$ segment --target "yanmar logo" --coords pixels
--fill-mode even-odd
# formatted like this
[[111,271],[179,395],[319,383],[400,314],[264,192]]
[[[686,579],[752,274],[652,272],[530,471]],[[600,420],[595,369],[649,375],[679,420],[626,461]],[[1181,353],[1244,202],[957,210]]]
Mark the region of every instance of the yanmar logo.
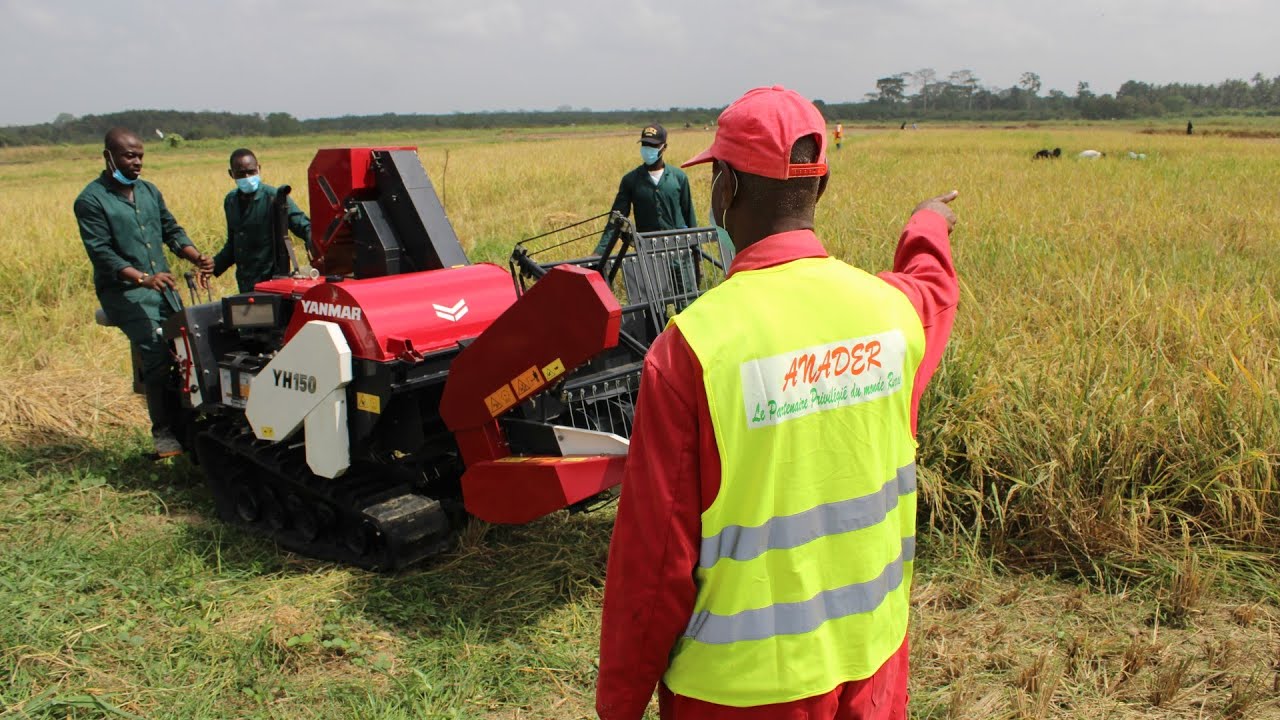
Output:
[[357,307],[342,304],[303,300],[302,304],[304,312],[311,315],[317,315],[331,318],[358,321],[362,320],[362,310]]
[[452,322],[457,322],[469,312],[469,308],[466,304],[465,299],[460,299],[455,305],[451,307],[433,303],[433,308],[437,317]]

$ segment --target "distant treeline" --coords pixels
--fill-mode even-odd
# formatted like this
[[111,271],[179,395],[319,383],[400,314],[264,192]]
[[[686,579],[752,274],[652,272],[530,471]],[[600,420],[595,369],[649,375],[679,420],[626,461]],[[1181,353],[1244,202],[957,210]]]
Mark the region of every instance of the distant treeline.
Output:
[[[1113,94],[1095,94],[1086,82],[1078,83],[1073,95],[1056,89],[1041,94],[1041,78],[1034,72],[1023,73],[1017,85],[1006,88],[985,86],[971,70],[957,70],[943,77],[930,68],[878,78],[875,91],[867,93],[862,101],[833,103],[814,101],[832,122],[912,122],[924,120],[988,120],[999,121],[1094,120],[1200,116],[1233,114],[1280,115],[1280,76],[1268,79],[1258,72],[1249,81],[1234,79],[1206,85],[1184,84],[1157,85],[1129,80]],[[664,110],[593,111],[589,109],[560,108],[554,111],[509,111],[480,113],[348,115],[342,117],[300,120],[288,113],[251,114],[142,110],[78,117],[63,113],[50,123],[0,128],[0,146],[88,143],[98,142],[109,127],[122,126],[134,129],[149,139],[159,130],[169,143],[243,136],[286,136],[313,133],[448,129],[481,129],[605,124],[642,125],[656,119],[672,127],[710,125],[723,108],[671,108]]]

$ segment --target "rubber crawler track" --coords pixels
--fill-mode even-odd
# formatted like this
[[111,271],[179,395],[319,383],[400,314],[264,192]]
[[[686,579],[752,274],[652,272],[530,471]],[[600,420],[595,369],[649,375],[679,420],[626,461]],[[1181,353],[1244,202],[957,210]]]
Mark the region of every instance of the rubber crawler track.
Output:
[[196,436],[197,453],[222,520],[268,537],[290,551],[318,559],[350,564],[373,570],[394,570],[446,549],[453,535],[450,522],[438,501],[418,493],[393,469],[372,465],[354,466],[340,478],[331,480],[314,475],[307,466],[301,441],[274,444],[256,439],[245,423],[227,419],[213,419]]

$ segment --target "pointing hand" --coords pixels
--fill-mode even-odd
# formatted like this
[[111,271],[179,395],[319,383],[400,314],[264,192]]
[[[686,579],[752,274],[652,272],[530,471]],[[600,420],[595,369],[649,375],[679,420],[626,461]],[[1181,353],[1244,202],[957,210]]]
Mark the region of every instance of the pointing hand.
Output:
[[958,197],[958,190],[953,190],[949,192],[926,200],[918,204],[913,212],[917,212],[923,210],[930,210],[939,214],[946,220],[949,232],[958,220],[956,216],[949,206],[952,201]]

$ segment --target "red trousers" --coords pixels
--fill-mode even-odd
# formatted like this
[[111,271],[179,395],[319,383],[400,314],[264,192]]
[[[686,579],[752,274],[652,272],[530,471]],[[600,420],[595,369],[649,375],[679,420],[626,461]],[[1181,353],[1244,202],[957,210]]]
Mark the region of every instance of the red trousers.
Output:
[[659,685],[659,706],[661,720],[906,720],[908,667],[909,661],[908,643],[905,639],[900,649],[885,662],[875,674],[868,678],[844,683],[825,694],[788,702],[754,707],[729,707],[673,694],[665,685]]

